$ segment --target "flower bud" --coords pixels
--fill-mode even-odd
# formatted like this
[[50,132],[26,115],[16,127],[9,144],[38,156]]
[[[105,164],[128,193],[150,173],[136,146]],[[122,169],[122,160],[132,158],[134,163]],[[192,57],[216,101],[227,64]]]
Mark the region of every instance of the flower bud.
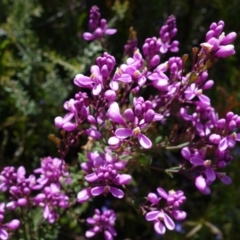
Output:
[[107,90],[104,94],[105,98],[110,102],[114,102],[116,98],[116,92],[112,90]]
[[220,46],[220,47],[218,51],[216,52],[215,56],[221,58],[225,58],[235,54],[234,45],[228,44],[230,45]]
[[6,226],[6,227],[12,230],[16,230],[19,226],[20,225],[20,221],[16,219],[13,220],[8,223],[4,225]]
[[228,36],[223,37],[223,38],[220,42],[221,45],[225,45],[230,44],[236,39],[237,34],[234,32],[232,32],[227,35]]

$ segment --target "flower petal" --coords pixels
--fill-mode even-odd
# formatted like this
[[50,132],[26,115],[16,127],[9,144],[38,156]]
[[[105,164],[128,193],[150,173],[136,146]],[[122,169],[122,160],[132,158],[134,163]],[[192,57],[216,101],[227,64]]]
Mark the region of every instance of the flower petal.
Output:
[[124,196],[124,192],[120,189],[114,187],[110,187],[110,189],[109,189],[113,196],[117,198],[123,198]]
[[159,214],[159,211],[150,211],[152,212],[148,212],[145,216],[145,219],[148,221],[152,221],[157,219]]
[[137,136],[140,144],[143,148],[148,149],[152,147],[152,143],[150,139],[143,134],[142,135],[141,133]]
[[198,157],[192,157],[191,159],[190,157],[190,161],[193,165],[197,166],[199,166],[203,165],[204,161],[204,160]]
[[226,150],[228,146],[227,138],[226,137],[224,138],[219,142],[218,147],[219,150],[222,151]]
[[84,32],[86,33],[82,33],[84,34],[82,35],[84,39],[84,40],[89,41],[93,40],[94,38],[93,34],[92,34],[88,32]]
[[117,137],[113,136],[114,137],[110,137],[108,141],[108,144],[111,145],[115,145],[119,144],[120,141]]
[[102,85],[100,84],[94,84],[92,91],[92,94],[96,96],[99,95],[102,89]]
[[157,187],[157,191],[160,196],[165,199],[169,198],[168,197],[168,195],[165,190],[159,187],[158,189]]
[[118,31],[115,29],[108,28],[110,29],[106,29],[105,32],[106,35],[112,35],[116,33]]
[[118,184],[122,185],[123,184],[127,184],[131,181],[132,177],[128,174],[119,174],[116,180],[118,183]]
[[128,137],[132,136],[132,130],[127,128],[120,128],[116,130],[115,133],[116,136],[121,139],[124,139]]
[[86,231],[85,235],[87,238],[91,238],[94,237],[96,233],[94,231],[89,230],[87,231]]
[[125,122],[121,114],[120,115],[120,111],[119,106],[117,102],[113,102],[110,106],[109,111],[108,109],[107,114],[110,119],[111,120],[116,123],[122,124],[125,125]]
[[211,167],[207,167],[205,171],[206,177],[207,177],[207,181],[213,182],[214,180],[215,182],[216,176],[216,175],[214,171]]
[[83,189],[85,190],[80,191],[77,196],[77,198],[78,202],[82,203],[87,201],[90,197],[90,193],[88,189]]
[[99,187],[95,187],[91,189],[91,193],[93,196],[97,196],[103,193],[105,189],[105,186],[97,186]]
[[175,228],[175,224],[171,218],[165,213],[164,216],[164,222],[166,226],[169,230],[173,230]]
[[0,228],[0,239],[3,240],[7,240],[8,238],[8,234],[6,230],[2,228]]
[[162,222],[158,221],[154,224],[154,227],[155,231],[159,234],[164,234],[166,230],[166,229]]
[[98,179],[98,175],[97,177],[96,173],[92,173],[90,174],[89,174],[85,176],[85,180],[89,182],[93,182],[97,180]]

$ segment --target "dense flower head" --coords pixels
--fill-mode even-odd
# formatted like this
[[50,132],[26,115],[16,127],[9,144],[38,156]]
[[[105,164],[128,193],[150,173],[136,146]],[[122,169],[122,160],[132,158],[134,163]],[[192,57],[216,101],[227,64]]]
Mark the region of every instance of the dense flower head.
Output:
[[92,6],[89,13],[89,26],[92,31],[93,31],[98,27],[99,21],[101,17],[100,11],[98,6]]
[[165,24],[166,25],[163,25],[159,32],[160,39],[160,43],[161,47],[160,48],[160,52],[164,54],[169,50],[172,52],[177,52],[179,43],[178,41],[171,41],[175,36],[177,33],[176,22],[176,18],[172,15],[170,16],[169,16]]
[[151,38],[148,38],[146,39],[144,44],[142,48],[143,50],[144,55],[148,64],[148,67],[153,67],[157,66],[160,62],[159,52],[161,44],[160,44],[159,40],[155,37]]
[[10,194],[9,200],[11,200],[5,205],[10,209],[14,209],[18,207],[22,207],[27,205],[28,204],[30,195],[35,186],[36,182],[36,179],[34,175],[29,175],[29,177],[26,177],[26,171],[24,167],[20,166],[17,170],[13,167],[8,167],[4,168],[0,175],[1,177],[1,181],[2,191],[6,191],[8,190]]
[[87,238],[91,238],[95,236],[95,235],[99,233],[103,233],[105,240],[112,240],[117,234],[115,229],[114,228],[116,217],[116,215],[114,211],[112,210],[105,210],[101,215],[101,211],[97,209],[95,209],[95,213],[92,218],[87,218],[86,221],[89,225],[92,225],[92,228],[85,232],[87,233],[85,235]]
[[13,185],[17,179],[17,173],[15,172],[15,168],[12,166],[6,166],[8,167],[3,167],[5,168],[1,171],[0,178],[0,190],[3,192],[7,191],[9,188],[9,187]]
[[[166,230],[166,228],[170,230],[172,230],[175,228],[175,224],[172,218],[179,221],[180,220],[184,220],[186,217],[187,213],[179,209],[179,207],[185,202],[186,198],[184,195],[183,191],[179,190],[177,191],[171,190],[167,193],[164,189],[160,188],[157,188],[158,195],[154,193],[149,193],[147,198],[148,202],[145,206],[145,208],[144,208],[147,212],[145,216],[146,220],[149,221],[153,221],[155,231],[160,234],[164,234]],[[161,202],[161,206],[165,206],[163,207],[159,207],[159,206],[160,201]],[[165,201],[165,205],[163,205],[162,200]]]
[[197,149],[188,147],[184,147],[181,151],[183,157],[190,162],[193,166],[191,170],[193,175],[195,176],[195,184],[197,188],[201,193],[206,194],[210,194],[211,192],[210,186],[217,178],[225,184],[231,184],[231,178],[224,172],[222,170],[232,159],[230,155],[229,156],[229,151],[222,152],[216,147],[212,155],[207,155],[207,148]]
[[213,22],[211,25],[209,30],[206,35],[206,42],[202,44],[201,43],[202,49],[203,51],[207,53],[212,53],[217,57],[221,58],[225,58],[235,54],[234,45],[231,44],[235,39],[237,35],[234,31],[230,33],[225,36],[225,34],[223,31],[224,25],[225,25],[223,21],[221,20],[217,23]]
[[121,125],[124,125],[124,127],[120,127],[116,129],[115,133],[115,137],[111,137],[108,142],[111,145],[115,145],[120,142],[130,137],[137,138],[140,144],[143,148],[147,149],[152,147],[152,143],[150,139],[146,135],[141,132],[146,127],[152,122],[162,120],[163,116],[156,114],[152,108],[152,104],[151,101],[146,101],[141,97],[133,99],[133,109],[129,108],[124,111],[124,117],[120,114],[120,110],[117,102],[112,103],[107,113],[111,121],[112,121]]
[[41,167],[34,170],[35,175],[36,174],[40,174],[40,176],[36,181],[37,183],[34,189],[39,189],[51,183],[56,183],[54,184],[60,185],[60,182],[64,180],[65,178],[65,181],[70,181],[69,174],[67,171],[66,167],[66,163],[62,160],[57,158],[46,157],[42,159],[41,160]]
[[43,217],[48,220],[49,223],[54,223],[58,217],[59,212],[59,208],[67,208],[69,199],[67,195],[66,195],[60,191],[60,187],[53,183],[49,184],[51,185],[45,187],[43,193],[39,193],[39,194],[35,196],[33,200],[35,204],[43,208]]
[[55,125],[57,128],[62,129],[68,132],[74,131],[78,126],[80,124],[86,119],[89,113],[89,102],[88,97],[86,93],[85,93],[80,92],[75,95],[75,99],[71,99],[65,102],[63,106],[68,112],[64,117],[58,116],[54,119]]
[[126,166],[126,162],[118,160],[118,157],[113,155],[111,151],[106,151],[106,154],[95,152],[87,154],[88,162],[81,164],[81,168],[88,174],[85,177],[85,179],[89,184],[90,187],[79,192],[77,197],[79,202],[84,202],[88,200],[92,196],[97,196],[101,194],[107,194],[110,192],[114,197],[119,198],[123,198],[124,192],[120,189],[121,185],[128,184],[131,180],[131,176],[127,174],[121,174],[120,171]]
[[102,91],[102,90],[106,88],[107,81],[109,77],[115,66],[115,58],[109,54],[105,52],[102,57],[98,57],[96,60],[97,65],[92,66],[90,71],[91,73],[90,77],[81,74],[77,74],[74,79],[74,84],[82,88],[87,88],[92,89],[92,94],[95,96],[99,95]]

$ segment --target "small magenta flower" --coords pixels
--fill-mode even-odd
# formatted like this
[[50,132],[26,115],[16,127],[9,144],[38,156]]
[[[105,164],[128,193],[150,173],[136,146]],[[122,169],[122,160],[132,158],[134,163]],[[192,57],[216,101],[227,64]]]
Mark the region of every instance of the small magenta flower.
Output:
[[90,77],[86,76],[82,74],[77,74],[74,79],[74,84],[79,87],[92,89],[92,94],[95,96],[99,95],[102,91],[102,90],[106,88],[107,81],[114,68],[116,61],[115,63],[115,58],[109,54],[105,52],[102,57],[98,57],[96,60],[97,64],[92,66],[90,71],[91,73]]
[[209,183],[212,183],[214,180],[215,182],[216,176],[215,172],[212,167],[212,162],[211,160],[207,160],[203,159],[202,158],[198,156],[193,156],[195,157],[190,158],[190,162],[194,165],[197,166],[201,166],[205,167],[205,170],[203,171],[206,177],[206,181]]
[[105,35],[112,35],[116,33],[117,31],[116,29],[112,29],[107,27],[107,21],[104,19],[100,19],[101,17],[101,15],[97,6],[93,6],[90,11],[89,27],[91,31],[92,32],[87,32],[83,33],[83,37],[86,41],[90,41],[98,39],[100,39]]
[[153,221],[154,223],[154,228],[156,232],[160,234],[164,234],[166,230],[166,228],[170,230],[173,230],[175,227],[175,223],[173,221],[164,211],[160,210],[161,211],[152,211],[146,214],[146,220],[149,221]]
[[39,177],[36,181],[37,183],[34,187],[34,189],[40,189],[45,186],[48,185],[50,185],[50,183],[54,183],[58,185],[59,185],[61,181],[66,180],[64,181],[68,182],[72,179],[69,178],[69,174],[66,169],[66,164],[63,160],[56,158],[47,157],[42,159],[41,160],[41,167],[34,170],[35,175],[36,174],[40,174],[40,179]]
[[178,48],[179,42],[177,41],[172,41],[172,39],[176,36],[177,32],[176,23],[176,18],[172,15],[168,17],[168,18],[165,25],[163,26],[162,27],[159,32],[160,40],[160,52],[164,54],[169,50],[172,52],[176,52],[180,49]]
[[[169,231],[175,229],[175,224],[171,217],[172,217],[177,220],[182,220],[186,218],[186,212],[179,210],[179,207],[185,202],[186,198],[181,190],[177,191],[172,190],[167,193],[164,189],[160,188],[157,188],[158,195],[154,193],[149,193],[147,199],[151,206],[147,205],[146,205],[144,209],[148,211],[145,217],[147,221],[153,221],[155,231],[159,234],[164,234],[166,231],[166,227]],[[162,201],[163,199],[165,202],[165,206]],[[160,203],[161,207],[158,207]]]
[[109,138],[108,143],[114,146],[118,146],[119,142],[124,140],[130,137],[137,138],[140,144],[143,148],[148,149],[152,147],[152,143],[150,139],[146,135],[141,132],[146,127],[152,122],[162,120],[163,116],[160,114],[156,114],[152,108],[152,104],[150,101],[146,101],[141,97],[139,98],[134,98],[133,102],[134,106],[134,109],[129,108],[124,111],[124,119],[120,112],[119,106],[118,106],[117,102],[113,102],[110,106],[107,114],[110,120],[121,125],[124,125],[124,127],[120,127],[116,129],[115,133],[115,137]]
[[51,182],[50,186],[46,186],[43,193],[39,193],[33,200],[35,204],[43,208],[44,208],[43,215],[44,218],[47,219],[50,224],[54,223],[58,217],[59,208],[67,208],[69,199],[65,194],[61,193],[59,186]]
[[103,154],[96,152],[87,154],[88,162],[81,164],[81,168],[88,173],[85,177],[85,180],[89,183],[89,187],[80,191],[77,196],[78,202],[84,202],[88,200],[92,196],[98,196],[98,195],[111,193],[114,197],[119,198],[124,198],[124,192],[120,188],[120,186],[127,184],[131,181],[131,176],[127,174],[121,174],[120,171],[126,166],[126,162],[121,161],[108,150],[105,154]]
[[[36,184],[36,179],[34,175],[30,175],[27,179],[26,175],[26,171],[24,167],[20,166],[17,170],[15,168],[9,167],[4,168],[0,176],[1,177],[1,181],[2,189],[5,191],[9,190],[10,195],[9,200],[9,201],[6,205],[6,207],[13,210],[14,209],[18,207],[22,207],[27,205],[29,201],[29,197]],[[7,175],[9,175],[9,178],[7,178]]]
[[86,222],[90,225],[92,225],[92,228],[87,231],[86,232],[85,236],[88,238],[92,238],[93,237],[97,234],[99,233],[103,233],[105,240],[113,240],[114,238],[117,234],[115,229],[114,228],[115,223],[116,219],[116,215],[114,211],[112,210],[106,210],[101,214],[100,210],[96,209],[95,208],[95,213],[93,217],[89,218],[87,218]]
[[15,172],[15,168],[11,166],[6,166],[8,167],[3,167],[5,168],[1,171],[0,178],[0,190],[3,192],[7,191],[14,183],[15,185],[15,183],[17,179],[17,173]]
[[234,31],[230,33],[225,36],[225,34],[223,31],[224,25],[225,25],[223,21],[221,20],[217,23],[213,22],[211,25],[209,30],[206,35],[206,42],[201,44],[203,52],[208,53],[212,53],[217,57],[221,58],[225,58],[235,54],[235,52],[234,45],[231,44],[235,39],[237,35]]

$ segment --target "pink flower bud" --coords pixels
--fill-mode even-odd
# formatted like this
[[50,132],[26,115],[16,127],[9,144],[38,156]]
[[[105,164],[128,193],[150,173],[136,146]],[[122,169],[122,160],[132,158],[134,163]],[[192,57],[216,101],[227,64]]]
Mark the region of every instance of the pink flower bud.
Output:
[[235,54],[234,45],[228,44],[230,45],[220,46],[220,47],[218,51],[216,52],[215,56],[221,58],[225,58]]
[[237,34],[234,32],[232,32],[230,33],[221,40],[220,44],[223,45],[231,44],[236,38]]
[[16,230],[19,226],[20,225],[20,221],[16,219],[13,220],[8,223],[4,225],[6,226],[6,227],[12,230]]

